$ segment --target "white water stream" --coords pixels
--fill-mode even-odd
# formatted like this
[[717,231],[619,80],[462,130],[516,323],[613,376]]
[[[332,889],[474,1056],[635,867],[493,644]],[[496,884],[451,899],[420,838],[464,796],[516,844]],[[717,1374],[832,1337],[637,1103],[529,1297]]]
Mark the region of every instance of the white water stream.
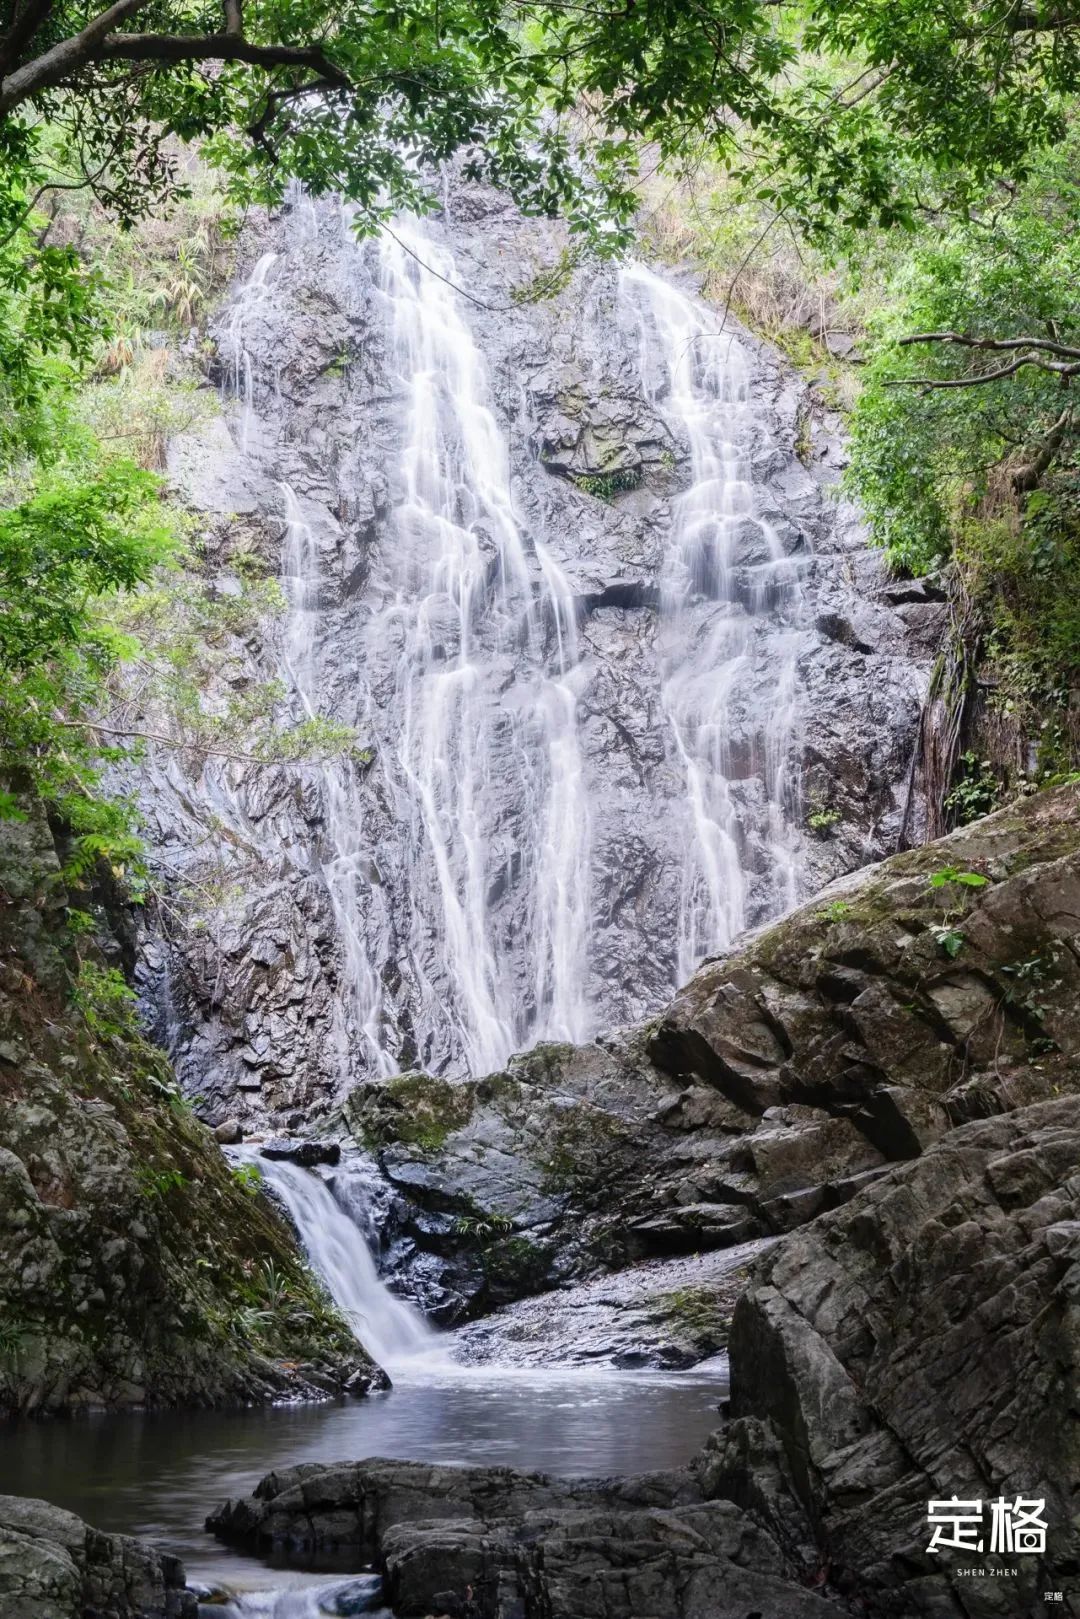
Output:
[[[584,741],[581,696],[588,676],[574,593],[534,516],[526,529],[517,512],[505,430],[495,416],[485,361],[456,285],[460,272],[449,249],[418,221],[402,220],[375,244],[338,246],[336,299],[376,311],[384,408],[395,424],[385,471],[389,513],[365,557],[366,579],[351,625],[349,670],[321,618],[337,587],[316,509],[279,481],[284,529],[282,575],[289,606],[281,668],[303,718],[327,717],[353,724],[373,763],[336,762],[322,770],[323,823],[318,861],[332,901],[344,966],[337,1031],[340,1075],[395,1071],[403,1026],[418,1031],[408,1063],[482,1075],[539,1040],[587,1041],[604,1022],[604,973],[590,952],[597,914],[608,903],[592,850],[598,792]],[[763,892],[773,913],[795,902],[798,881],[797,660],[803,646],[800,565],[757,512],[749,459],[756,425],[745,353],[703,306],[637,264],[619,277],[617,318],[639,334],[640,391],[689,452],[689,486],[674,500],[651,648],[662,754],[685,784],[676,836],[677,982],[761,916]],[[275,374],[258,377],[253,352],[274,371],[264,323],[280,262],[317,250],[321,218],[309,204],[295,208],[293,247],[263,254],[229,311],[222,341],[240,406],[239,449],[266,457],[266,430],[252,432],[260,397],[278,397]],[[753,868],[757,900],[748,916],[748,874]]]
[[[465,1068],[477,1074],[497,1069],[525,1038],[582,1040],[590,1034],[594,1015],[585,998],[588,933],[589,810],[576,731],[576,701],[568,676],[576,659],[575,621],[569,588],[538,538],[525,539],[514,512],[507,445],[491,409],[483,358],[459,308],[452,257],[410,222],[379,242],[377,284],[386,315],[392,374],[406,404],[394,510],[395,543],[383,549],[376,586],[382,602],[367,640],[375,667],[394,659],[393,699],[377,716],[410,871],[408,931],[422,999],[431,1003],[441,992],[425,973],[425,940],[435,933],[438,963],[452,975],[450,1015],[458,1024]],[[528,894],[529,984],[516,981],[492,930],[490,895],[503,867],[517,862]],[[519,814],[512,830],[495,820],[493,783],[508,771],[520,778]],[[523,995],[532,1002],[527,1026],[519,1011]],[[549,649],[548,625],[557,629]]]
[[[746,924],[743,811],[732,784],[753,775],[765,786],[764,824],[777,911],[794,904],[797,896],[797,781],[791,768],[797,712],[797,658],[801,647],[799,565],[788,557],[773,528],[757,515],[749,458],[754,415],[745,353],[720,319],[641,264],[633,264],[621,276],[623,295],[641,314],[641,375],[648,394],[690,447],[690,485],[675,503],[670,548],[662,572],[658,642],[664,710],[685,776],[687,824],[679,894],[678,979],[684,983],[704,958],[726,949]],[[759,717],[750,757],[736,758],[732,746],[733,712],[739,700]],[[783,596],[787,625],[768,623],[766,645],[758,639],[765,615]],[[723,604],[704,624],[694,610],[704,601]]]
[[365,1234],[336,1201],[328,1186],[318,1175],[286,1160],[269,1160],[252,1151],[240,1150],[232,1155],[241,1161],[256,1164],[263,1178],[286,1207],[310,1262],[360,1341],[377,1363],[393,1375],[422,1359],[437,1362],[446,1358],[441,1351],[441,1340],[414,1306],[392,1294],[380,1279]]

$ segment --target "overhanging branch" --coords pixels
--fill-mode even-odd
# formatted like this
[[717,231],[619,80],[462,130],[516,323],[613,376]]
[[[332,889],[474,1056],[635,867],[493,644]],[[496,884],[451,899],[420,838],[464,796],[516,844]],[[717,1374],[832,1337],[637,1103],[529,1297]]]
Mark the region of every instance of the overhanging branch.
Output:
[[294,68],[312,73],[320,89],[331,88],[348,93],[352,87],[348,75],[336,64],[321,45],[259,44],[243,36],[240,0],[224,0],[224,31],[212,35],[127,34],[115,29],[146,5],[149,0],[117,0],[81,31],[6,77],[0,85],[0,117],[41,91],[66,82],[85,67],[104,62],[158,62],[167,64],[194,61],[240,62],[265,69]]
[[113,4],[90,21],[81,32],[61,41],[50,49],[5,77],[0,85],[0,116],[5,114],[41,90],[57,85],[80,67],[99,58],[98,53],[104,39],[146,5],[149,0],[114,0]]
[[321,46],[260,45],[232,32],[205,36],[143,34],[139,35],[109,35],[94,56],[95,61],[117,61],[174,63],[197,60],[216,61],[236,61],[263,68],[296,67],[311,71],[334,88],[346,91],[352,89],[348,75],[331,60]]
[[954,331],[940,331],[914,334],[899,339],[899,346],[922,344],[956,345],[973,350],[1014,354],[1015,359],[989,370],[971,372],[964,376],[947,378],[919,376],[892,379],[884,385],[892,387],[917,387],[925,389],[949,389],[975,387],[1003,380],[1027,368],[1042,370],[1058,376],[1066,385],[1071,376],[1080,375],[1080,347],[1064,343],[1057,339],[1028,336],[1004,338],[981,337]]
[[1058,339],[1027,336],[1008,338],[982,337],[950,330],[909,335],[899,339],[900,346],[934,343],[958,345],[974,349],[1003,351],[1036,350],[1068,358],[1080,359],[1080,347],[1061,343]]

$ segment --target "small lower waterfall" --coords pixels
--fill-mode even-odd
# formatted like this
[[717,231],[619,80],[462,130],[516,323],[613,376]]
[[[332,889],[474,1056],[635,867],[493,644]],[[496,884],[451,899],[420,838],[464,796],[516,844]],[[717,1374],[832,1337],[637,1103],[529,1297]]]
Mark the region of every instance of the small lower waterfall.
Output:
[[392,1294],[381,1281],[372,1255],[360,1229],[339,1206],[327,1185],[319,1176],[288,1161],[270,1160],[255,1153],[241,1153],[242,1161],[256,1163],[265,1181],[285,1205],[311,1263],[366,1350],[390,1374],[421,1357],[437,1354],[439,1339],[414,1307]]

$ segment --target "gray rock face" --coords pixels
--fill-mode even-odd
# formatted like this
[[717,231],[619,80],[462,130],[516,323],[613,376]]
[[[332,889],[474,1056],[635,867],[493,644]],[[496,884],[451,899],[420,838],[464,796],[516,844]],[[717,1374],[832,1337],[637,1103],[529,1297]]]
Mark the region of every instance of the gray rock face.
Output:
[[[1071,1491],[1080,1471],[1080,1431],[1076,1420],[1080,1343],[1076,1304],[1080,1239],[1080,1103],[1072,1096],[964,1126],[776,1249],[760,1263],[752,1287],[736,1307],[731,1345],[733,1425],[713,1439],[700,1470],[706,1493],[731,1495],[779,1532],[796,1559],[816,1542],[839,1584],[863,1594],[881,1618],[956,1613],[981,1619],[1043,1613],[1042,1592],[1068,1585],[1080,1550]],[[990,1556],[990,1501],[1019,1497],[1045,1502],[1046,1555]],[[986,1516],[979,1551],[928,1553],[927,1502],[954,1498],[982,1501]],[[987,1571],[976,1578],[960,1572],[969,1564]]]
[[761,1119],[791,1104],[811,1107],[849,1125],[886,1160],[913,1157],[953,1125],[1052,1095],[1070,1082],[1080,1042],[1079,973],[1074,946],[1080,907],[1080,848],[1077,788],[1069,786],[989,817],[943,839],[832,886],[813,904],[765,932],[738,954],[704,967],[677,997],[650,1037],[650,1056],[669,1071],[708,1084]]
[[410,1074],[357,1085],[344,1101],[343,1116],[356,1142],[374,1155],[387,1191],[379,1217],[384,1271],[444,1321],[637,1260],[715,1250],[790,1231],[846,1201],[893,1163],[914,1157],[956,1125],[1071,1089],[1080,1036],[1075,938],[1080,907],[1077,788],[1067,786],[855,876],[697,973],[661,1017],[644,1029],[585,1046],[542,1046],[483,1080],[455,1081]]
[[528,1366],[611,1365],[622,1369],[659,1368],[676,1371],[716,1357],[715,1370],[721,1376],[734,1305],[746,1286],[747,1268],[766,1244],[757,1242],[729,1249],[664,1260],[646,1261],[621,1271],[512,1303],[458,1329],[453,1336],[453,1358],[461,1363]]
[[209,1529],[233,1544],[298,1560],[342,1558],[376,1562],[382,1571],[387,1599],[397,1615],[443,1614],[452,1619],[533,1619],[584,1614],[608,1619],[743,1619],[756,1611],[777,1619],[831,1619],[843,1610],[792,1581],[779,1546],[728,1501],[705,1502],[691,1474],[662,1474],[611,1482],[565,1482],[500,1468],[453,1469],[377,1461],[329,1468],[302,1467],[264,1478],[250,1502],[228,1502],[207,1520]]
[[[581,267],[554,300],[509,302],[506,291],[556,260],[563,245],[557,226],[521,220],[501,198],[454,184],[419,253],[479,302],[449,292],[420,348],[403,358],[418,267],[352,244],[335,209],[302,204],[250,229],[244,257],[257,271],[218,324],[223,383],[247,376],[242,410],[171,449],[173,482],[210,520],[224,584],[246,557],[289,576],[289,621],[235,644],[221,692],[282,676],[295,718],[312,711],[356,726],[365,754],[349,768],[266,768],[209,760],[197,774],[153,761],[143,782],[148,824],[169,881],[224,895],[204,901],[199,926],[147,945],[144,976],[187,1087],[207,1097],[211,1117],[292,1129],[325,1111],[348,1084],[398,1069],[474,1075],[540,1038],[575,1038],[651,1014],[667,1000],[680,977],[691,794],[674,724],[682,711],[671,661],[693,655],[695,680],[708,686],[708,647],[748,625],[724,715],[724,763],[742,878],[729,886],[738,920],[761,921],[781,905],[779,843],[804,889],[890,849],[898,831],[927,661],[896,608],[878,597],[879,576],[853,512],[828,496],[793,454],[800,394],[776,358],[742,332],[737,336],[750,406],[737,405],[755,512],[733,538],[728,582],[703,580],[676,620],[666,616],[673,541],[696,462],[657,358],[642,361],[648,314],[608,268]],[[416,464],[464,477],[456,519],[470,549],[473,709],[431,707],[432,681],[460,655],[461,581],[428,577],[438,536],[424,517],[432,490],[411,485],[402,446],[417,428],[411,377],[428,367],[439,432]],[[780,647],[790,679],[794,731],[771,733]],[[836,816],[823,838],[808,837],[804,818],[818,805]],[[725,812],[712,805],[709,838],[723,843]],[[489,465],[496,492],[478,490],[476,467]],[[491,434],[470,459],[461,435]],[[506,578],[518,551],[524,584]],[[469,825],[464,782],[479,817]]]
[[74,1515],[38,1500],[0,1495],[0,1619],[130,1619],[197,1619],[196,1597],[184,1589],[184,1569],[175,1557],[159,1553],[130,1537],[99,1533]]

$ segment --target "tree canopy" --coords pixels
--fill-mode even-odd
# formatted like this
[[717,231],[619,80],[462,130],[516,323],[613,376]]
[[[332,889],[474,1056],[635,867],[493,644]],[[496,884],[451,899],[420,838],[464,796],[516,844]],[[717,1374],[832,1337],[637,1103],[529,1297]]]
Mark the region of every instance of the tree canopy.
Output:
[[150,577],[168,541],[155,481],[96,448],[68,409],[76,379],[101,352],[111,314],[100,269],[52,227],[48,211],[66,191],[81,191],[123,229],[165,211],[187,192],[184,144],[202,149],[237,205],[280,203],[291,181],[352,200],[360,229],[375,227],[401,207],[432,207],[431,169],[450,157],[508,191],[526,213],[563,214],[578,238],[606,251],[629,239],[643,167],[690,173],[703,160],[729,171],[734,192],[804,241],[858,254],[862,237],[901,228],[915,244],[891,309],[881,321],[855,432],[854,479],[879,537],[900,565],[925,569],[949,553],[959,514],[974,510],[1003,467],[1015,502],[1039,494],[1047,472],[1073,476],[1076,442],[1068,383],[1080,370],[1072,180],[1053,157],[1070,150],[1080,72],[1080,0],[616,0],[113,0],[0,0],[0,607],[0,767],[30,763],[29,778],[93,833],[99,748],[84,730],[121,647],[103,631],[99,605]]
[[608,216],[625,217],[641,140],[655,141],[669,160],[705,141],[724,156],[770,144],[772,190],[807,218],[890,222],[907,217],[929,185],[966,188],[1023,167],[1032,151],[1060,137],[1080,69],[1080,7],[1074,4],[996,0],[945,7],[932,0],[790,0],[332,0],[118,0],[101,10],[80,0],[9,0],[0,10],[0,102],[6,166],[30,163],[39,118],[65,127],[81,170],[123,216],[134,216],[169,192],[178,181],[164,135],[217,140],[239,194],[273,200],[293,175],[315,190],[338,189],[377,214],[418,195],[418,167],[468,147],[477,165],[534,209],[566,208],[579,226],[593,222],[601,201]]

